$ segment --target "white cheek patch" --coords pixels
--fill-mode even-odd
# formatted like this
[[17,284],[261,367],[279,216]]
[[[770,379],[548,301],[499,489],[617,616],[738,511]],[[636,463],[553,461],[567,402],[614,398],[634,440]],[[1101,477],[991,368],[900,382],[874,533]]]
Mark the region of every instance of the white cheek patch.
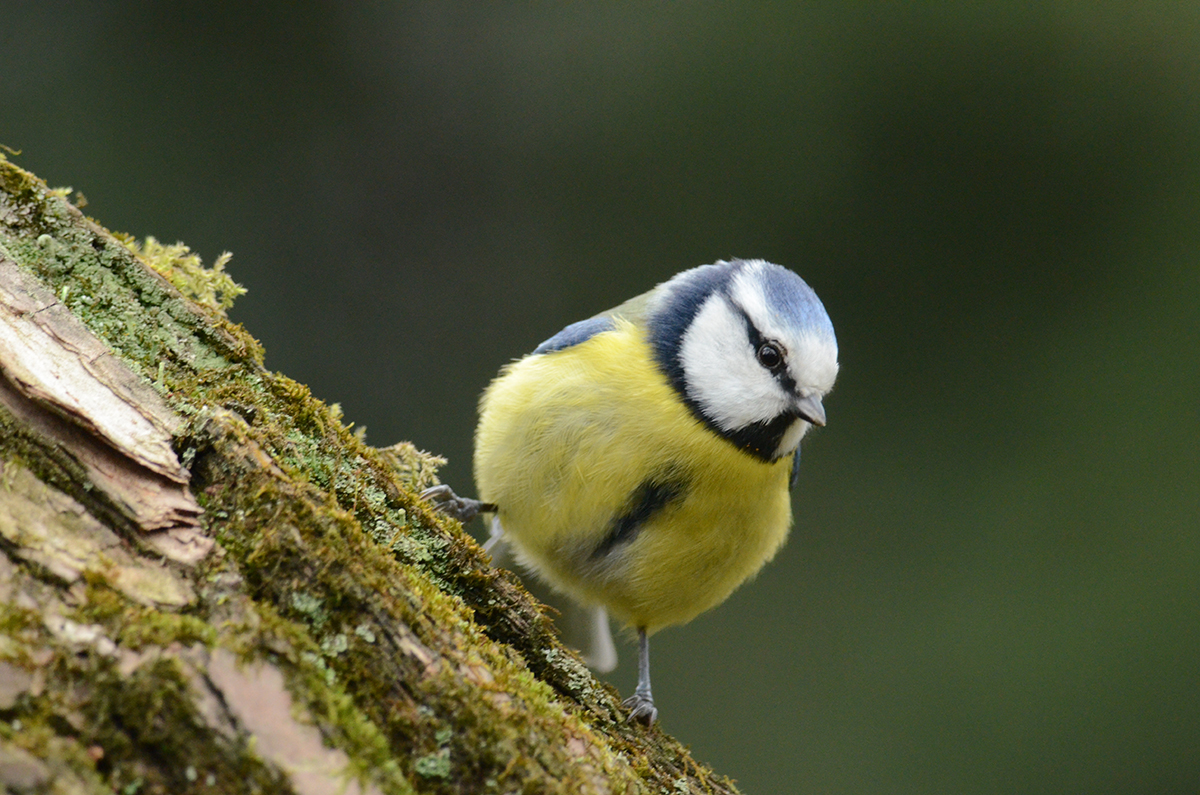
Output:
[[744,320],[721,295],[712,295],[705,301],[681,340],[680,355],[689,397],[696,401],[705,415],[723,430],[731,431],[773,418],[788,408],[790,400],[773,376],[758,363],[748,341]]

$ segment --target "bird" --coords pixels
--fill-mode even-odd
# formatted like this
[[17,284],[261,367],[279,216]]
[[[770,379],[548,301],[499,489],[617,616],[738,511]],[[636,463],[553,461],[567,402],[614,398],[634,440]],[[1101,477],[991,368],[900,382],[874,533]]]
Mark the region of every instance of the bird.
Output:
[[830,318],[814,290],[791,269],[759,259],[730,259],[688,269],[612,309],[569,325],[502,370],[481,395],[473,465],[479,499],[461,498],[444,484],[427,489],[421,497],[464,522],[481,513],[492,513],[490,549],[507,547],[520,565],[592,611],[602,658],[595,667],[616,665],[606,614],[637,632],[639,677],[633,694],[623,702],[630,719],[650,726],[658,717],[650,682],[649,637],[662,628],[685,623],[721,602],[774,557],[793,524],[790,493],[798,478],[801,440],[812,427],[827,424],[823,400],[833,387],[839,370],[837,343]]

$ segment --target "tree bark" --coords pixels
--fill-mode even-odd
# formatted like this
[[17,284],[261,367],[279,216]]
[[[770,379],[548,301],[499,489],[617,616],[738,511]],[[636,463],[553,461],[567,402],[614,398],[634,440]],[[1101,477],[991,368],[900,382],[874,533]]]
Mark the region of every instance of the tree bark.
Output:
[[731,793],[734,785],[696,762],[670,736],[629,723],[615,693],[560,644],[547,614],[510,572],[498,570],[456,523],[433,514],[414,495],[432,482],[438,460],[407,445],[371,448],[302,385],[264,368],[261,346],[222,312],[234,286],[218,268],[204,271],[184,247],[139,246],[105,230],[32,175],[0,157],[0,781],[9,791],[71,793]]

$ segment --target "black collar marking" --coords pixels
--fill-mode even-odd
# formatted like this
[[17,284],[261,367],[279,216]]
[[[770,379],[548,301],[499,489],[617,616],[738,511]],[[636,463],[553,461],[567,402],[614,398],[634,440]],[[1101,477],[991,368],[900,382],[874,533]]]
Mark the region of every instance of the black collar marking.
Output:
[[[775,453],[784,434],[799,415],[794,412],[786,412],[767,422],[757,423],[728,432],[706,415],[699,404],[687,394],[684,369],[679,354],[683,336],[704,303],[711,295],[719,294],[743,317],[754,352],[765,339],[742,309],[731,302],[728,296],[728,284],[735,272],[733,268],[709,272],[690,283],[680,285],[666,307],[648,320],[655,358],[660,370],[694,416],[709,429],[747,453],[767,463],[776,461]],[[774,375],[785,389],[794,393],[796,384],[786,368]]]

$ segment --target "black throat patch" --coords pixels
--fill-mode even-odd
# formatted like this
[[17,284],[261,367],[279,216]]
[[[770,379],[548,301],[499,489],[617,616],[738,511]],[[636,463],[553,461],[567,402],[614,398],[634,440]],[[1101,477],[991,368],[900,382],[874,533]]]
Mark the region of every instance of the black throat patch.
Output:
[[[705,414],[699,403],[687,394],[685,372],[679,356],[683,336],[704,303],[712,294],[720,294],[728,302],[727,287],[732,272],[718,272],[685,287],[659,315],[650,319],[650,339],[654,341],[653,349],[659,369],[693,415],[710,430],[748,454],[767,463],[773,463],[777,458],[775,454],[783,436],[800,415],[793,412],[787,412],[767,421],[752,424],[732,431],[726,430]],[[740,314],[745,324],[751,353],[765,341],[744,310],[730,302],[731,307]],[[773,375],[785,391],[794,391],[796,386],[788,370],[784,369]]]
[[785,433],[800,416],[793,413],[784,413],[767,422],[752,424],[731,432],[718,430],[718,433],[742,450],[768,463],[777,460],[776,452]]

